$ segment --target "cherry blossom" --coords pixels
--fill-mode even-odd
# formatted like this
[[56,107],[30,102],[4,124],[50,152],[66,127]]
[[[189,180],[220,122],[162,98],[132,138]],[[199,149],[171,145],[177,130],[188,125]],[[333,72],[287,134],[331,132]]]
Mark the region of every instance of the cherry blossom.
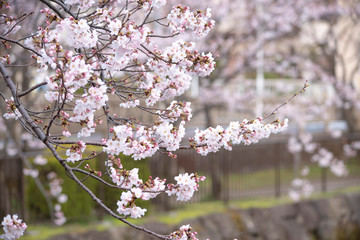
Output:
[[184,174],[180,174],[173,178],[177,181],[176,185],[172,184],[167,185],[169,189],[165,192],[170,196],[175,194],[177,196],[177,200],[182,201],[187,201],[191,199],[194,193],[194,192],[198,190],[198,185],[199,181],[204,181],[206,177],[200,177],[196,174],[190,173],[192,174],[185,173]]
[[49,181],[49,192],[51,197],[57,202],[54,207],[55,212],[54,215],[54,223],[59,226],[64,224],[66,222],[66,218],[64,214],[61,210],[61,204],[67,203],[68,197],[66,194],[62,193],[63,188],[62,187],[62,179],[58,178],[57,174],[55,172],[51,172],[47,174],[47,177]]
[[170,234],[170,239],[173,240],[198,240],[198,238],[196,238],[197,233],[196,232],[192,232],[192,229],[190,225],[184,225],[180,227],[179,231],[176,231]]
[[81,141],[77,142],[79,143],[73,145],[71,148],[66,151],[66,155],[68,156],[67,161],[74,163],[76,161],[80,160],[82,158],[82,154],[84,151],[86,147],[85,143]]
[[213,20],[210,20],[211,16],[211,9],[208,8],[204,11],[199,11],[195,13],[190,11],[189,7],[183,7],[179,5],[174,7],[167,17],[170,21],[170,27],[174,33],[178,32],[182,32],[188,29],[192,30],[196,36],[200,38],[206,36],[213,27],[215,23]]
[[42,166],[47,164],[47,159],[41,155],[37,155],[34,159],[34,164]]
[[10,240],[14,240],[20,238],[24,233],[27,227],[26,223],[22,222],[23,221],[17,217],[19,216],[15,215],[11,216],[12,215],[8,215],[6,216],[5,216],[1,224],[3,226],[4,234],[3,233],[0,237],[0,239]]
[[348,169],[344,163],[345,162],[341,161],[337,160],[338,161],[334,161],[330,166],[331,172],[335,175],[339,177],[345,176],[348,175]]
[[[121,196],[121,201],[119,201],[117,202],[118,208],[117,210],[120,214],[125,215],[130,215],[130,217],[135,218],[139,218],[143,216],[147,210],[145,209],[139,208],[141,207],[136,206],[133,200],[137,198],[135,194],[131,191],[126,191],[128,192],[123,192]],[[141,192],[140,195],[141,197]]]
[[262,123],[262,119],[257,119],[252,121],[245,120],[241,123],[237,122],[231,122],[229,126],[225,129],[219,125],[215,129],[211,127],[205,130],[201,130],[197,129],[195,136],[193,140],[196,145],[200,146],[196,148],[197,152],[204,156],[211,152],[216,152],[222,147],[231,150],[231,144],[238,144],[242,143],[246,145],[256,143],[261,139],[269,137],[271,133],[277,133],[286,129],[288,125],[288,121],[287,119],[282,122],[275,121],[275,122],[267,124]]
[[291,183],[291,187],[289,191],[289,195],[292,200],[297,201],[302,200],[300,199],[304,197],[306,198],[310,196],[314,190],[314,188],[310,182],[310,181],[305,179],[299,178],[294,178]]
[[163,7],[166,3],[168,1],[164,0],[144,0],[146,1],[142,1],[142,6],[145,11],[150,11],[152,7],[153,8],[158,8]]
[[55,218],[54,223],[59,226],[63,225],[66,221],[67,220],[64,214],[61,210],[61,206],[60,204],[56,204],[55,207]]
[[86,20],[82,19],[76,23],[75,19],[74,19],[70,17],[65,19],[61,21],[57,27],[57,31],[68,44],[77,48],[85,47],[86,48],[90,48],[95,46],[97,42],[98,39],[96,31],[92,31]]
[[337,159],[331,152],[324,148],[320,148],[318,152],[314,155],[313,154],[312,161],[313,161],[318,163],[320,167],[329,167],[332,172],[337,176],[346,176],[348,173],[347,167],[345,166],[344,162]]
[[89,8],[93,6],[96,2],[95,0],[67,0],[63,1],[67,4],[72,5],[78,5],[80,9],[84,10]]
[[15,106],[14,99],[12,96],[10,99],[5,100],[6,102],[6,108],[8,112],[3,115],[4,118],[7,119],[14,119],[16,120],[21,117],[21,113],[19,111]]
[[39,174],[39,171],[36,169],[32,169],[24,168],[23,171],[24,175],[27,176],[31,176],[33,178],[37,178]]

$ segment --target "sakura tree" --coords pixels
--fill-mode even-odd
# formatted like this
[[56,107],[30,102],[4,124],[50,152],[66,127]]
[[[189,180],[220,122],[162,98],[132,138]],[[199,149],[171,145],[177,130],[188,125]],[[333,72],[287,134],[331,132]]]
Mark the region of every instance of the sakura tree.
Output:
[[[19,122],[26,131],[45,145],[72,179],[110,215],[134,228],[144,231],[161,239],[197,239],[189,224],[181,227],[179,231],[164,236],[129,222],[126,218],[141,218],[147,210],[136,206],[137,199],[150,200],[161,194],[176,195],[178,201],[188,201],[206,178],[195,173],[184,173],[174,177],[173,183],[166,183],[166,179],[151,176],[147,179],[139,179],[138,169],[125,169],[118,154],[131,156],[136,161],[153,156],[155,152],[160,151],[176,158],[175,150],[191,147],[204,156],[223,147],[230,150],[233,144],[251,144],[287,128],[287,120],[267,123],[261,118],[250,121],[232,122],[225,128],[219,126],[195,131],[193,139],[184,140],[185,126],[192,116],[190,102],[182,102],[175,100],[188,89],[194,76],[206,77],[214,70],[215,64],[212,54],[197,51],[195,42],[182,40],[183,34],[190,32],[195,40],[205,37],[214,26],[210,9],[195,10],[179,5],[169,8],[165,0],[145,1],[124,1],[42,0],[36,6],[41,6],[41,14],[33,13],[29,8],[20,15],[13,15],[13,2],[1,1],[1,23],[3,27],[0,36],[2,42],[0,70],[5,88],[1,89],[1,97],[6,106],[5,119]],[[87,178],[95,179],[108,187],[118,189],[119,193],[118,208],[114,210],[105,205],[87,186]],[[17,78],[12,69],[27,68],[31,77],[26,88]],[[34,14],[39,21],[34,32],[23,29],[20,35],[16,33],[26,21],[32,21]],[[97,170],[93,164],[101,154],[106,155],[106,171]],[[151,120],[141,122],[138,118],[139,113],[151,115]],[[36,96],[36,104],[25,101],[27,96]],[[88,146],[98,146],[101,150],[88,152]],[[19,51],[26,60],[19,61]],[[4,226],[12,221],[8,216]],[[163,9],[170,9],[165,15]],[[15,226],[24,228],[20,223]],[[18,220],[13,216],[13,223]]]

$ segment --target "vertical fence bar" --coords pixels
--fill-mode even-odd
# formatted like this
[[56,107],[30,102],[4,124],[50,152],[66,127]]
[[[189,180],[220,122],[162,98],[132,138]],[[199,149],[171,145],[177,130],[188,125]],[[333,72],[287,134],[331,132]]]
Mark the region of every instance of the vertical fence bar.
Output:
[[221,152],[221,157],[224,164],[223,165],[223,183],[222,183],[224,195],[224,203],[227,207],[228,206],[229,200],[229,196],[230,188],[229,183],[230,185],[229,178],[229,164],[231,156],[232,155],[228,152],[225,152],[224,148]]
[[326,192],[327,190],[327,168],[323,167],[325,168],[322,168],[322,185],[321,189],[322,187],[322,192]]
[[278,198],[280,197],[281,193],[281,178],[280,165],[281,159],[280,159],[282,155],[281,148],[281,147],[280,143],[277,143],[276,146],[276,152],[280,155],[275,157],[275,197]]
[[23,219],[27,219],[26,209],[25,202],[25,180],[23,172],[24,164],[22,160],[23,159],[18,158],[17,160],[18,162],[18,166],[17,164],[18,170],[17,168],[18,174],[19,192],[19,207],[20,209],[19,214],[21,214],[20,217],[21,215]]
[[21,159],[17,158],[10,158],[4,156],[0,161],[0,217],[10,214],[17,213],[23,220],[26,216],[25,205],[25,192],[23,171],[23,167]]

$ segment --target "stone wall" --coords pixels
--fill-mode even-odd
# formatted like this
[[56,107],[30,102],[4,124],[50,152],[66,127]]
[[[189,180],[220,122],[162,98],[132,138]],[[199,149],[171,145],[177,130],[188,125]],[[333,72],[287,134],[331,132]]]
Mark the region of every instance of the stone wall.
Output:
[[[225,240],[231,239],[244,240],[354,240],[360,240],[360,193],[355,194],[349,194],[328,199],[312,200],[291,204],[278,206],[267,209],[233,209],[223,213],[216,213],[185,221],[184,224],[190,224],[198,233],[198,239]],[[74,233],[61,235],[52,238],[52,240],[90,240],[94,239],[119,240],[140,240],[157,239],[146,234],[127,227],[117,227],[101,232],[92,231],[81,234]],[[177,229],[179,226],[170,226],[159,223],[153,222],[143,225],[159,233],[167,234]]]

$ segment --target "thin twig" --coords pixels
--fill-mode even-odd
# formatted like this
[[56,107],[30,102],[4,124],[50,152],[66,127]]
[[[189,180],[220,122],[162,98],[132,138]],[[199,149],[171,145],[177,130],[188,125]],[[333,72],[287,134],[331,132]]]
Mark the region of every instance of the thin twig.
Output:
[[280,108],[281,108],[287,104],[293,99],[300,94],[301,94],[307,90],[305,89],[311,85],[308,84],[308,80],[306,80],[303,87],[300,91],[295,92],[289,99],[281,104],[277,107],[270,113],[264,116],[263,119],[264,120],[270,117],[271,116],[276,114]]
[[0,35],[0,39],[1,39],[8,42],[14,43],[25,49],[26,49],[32,52],[41,57],[42,55],[33,49],[32,49],[28,47],[27,47],[19,42],[15,40],[11,39],[1,36]]

